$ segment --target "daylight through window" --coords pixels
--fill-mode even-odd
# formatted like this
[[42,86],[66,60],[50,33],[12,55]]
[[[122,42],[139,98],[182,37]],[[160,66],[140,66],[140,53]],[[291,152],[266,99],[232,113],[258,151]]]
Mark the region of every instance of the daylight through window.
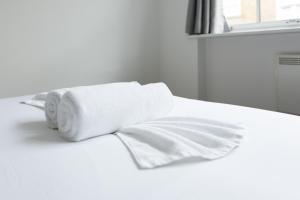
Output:
[[284,20],[291,20],[300,18],[300,0],[223,0],[224,8],[224,13],[228,21],[229,25],[233,26],[237,25],[253,23],[276,22]]

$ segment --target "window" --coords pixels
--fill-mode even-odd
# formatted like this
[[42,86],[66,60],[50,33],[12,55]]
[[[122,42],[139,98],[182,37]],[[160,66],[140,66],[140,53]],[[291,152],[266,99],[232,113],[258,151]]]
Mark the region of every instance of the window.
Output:
[[286,26],[300,26],[300,0],[223,0],[225,17],[227,18],[229,24],[233,29],[254,28],[267,28]]

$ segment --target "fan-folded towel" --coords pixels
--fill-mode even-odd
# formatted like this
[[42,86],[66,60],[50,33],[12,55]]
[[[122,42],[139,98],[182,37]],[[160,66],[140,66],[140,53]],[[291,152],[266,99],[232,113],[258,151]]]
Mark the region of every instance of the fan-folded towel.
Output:
[[66,92],[63,96],[58,107],[57,114],[58,129],[62,137],[70,141],[79,141],[93,137],[116,132],[118,130],[124,127],[149,120],[165,117],[173,107],[173,95],[165,84],[161,83],[147,84],[149,85],[142,86],[138,84],[130,83],[132,84],[107,84],[90,87],[83,87]]
[[231,124],[218,121],[197,118],[185,117],[168,117],[159,119],[125,127],[116,133],[121,140],[128,148],[136,162],[140,168],[154,168],[189,158],[199,158],[203,160],[214,160],[224,157],[238,147],[243,137],[243,128],[238,124]]

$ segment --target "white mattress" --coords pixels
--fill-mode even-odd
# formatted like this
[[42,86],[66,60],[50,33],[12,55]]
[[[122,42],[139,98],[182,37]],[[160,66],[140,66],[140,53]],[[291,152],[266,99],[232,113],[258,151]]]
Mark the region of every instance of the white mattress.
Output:
[[113,135],[104,136],[78,143],[70,143],[60,139],[55,131],[47,129],[41,110],[17,103],[25,98],[23,97],[0,100],[0,199],[7,200],[101,200],[122,200],[216,200],[300,200],[300,194],[299,186],[300,174],[300,118],[295,116],[260,110],[242,107],[191,100],[175,97],[176,103],[175,109],[172,114],[177,115],[184,115],[228,121],[242,122],[247,128],[248,132],[240,148],[227,157],[219,160],[207,162],[191,161],[152,170],[138,170],[124,145]]

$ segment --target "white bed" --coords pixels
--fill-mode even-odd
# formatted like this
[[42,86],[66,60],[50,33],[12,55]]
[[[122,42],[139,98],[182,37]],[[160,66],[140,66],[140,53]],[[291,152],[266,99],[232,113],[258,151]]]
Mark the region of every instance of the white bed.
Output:
[[219,160],[206,162],[197,160],[192,160],[152,170],[139,170],[136,166],[124,145],[113,135],[104,136],[78,143],[70,143],[61,139],[55,131],[46,128],[43,111],[18,103],[28,97],[21,97],[0,100],[0,200],[97,200],[101,199],[108,200],[201,200],[300,200],[300,117],[255,109],[229,105],[204,102],[175,97],[175,109],[172,114],[177,115],[184,115],[228,121],[241,122],[247,127],[247,134],[241,146],[229,156]]

